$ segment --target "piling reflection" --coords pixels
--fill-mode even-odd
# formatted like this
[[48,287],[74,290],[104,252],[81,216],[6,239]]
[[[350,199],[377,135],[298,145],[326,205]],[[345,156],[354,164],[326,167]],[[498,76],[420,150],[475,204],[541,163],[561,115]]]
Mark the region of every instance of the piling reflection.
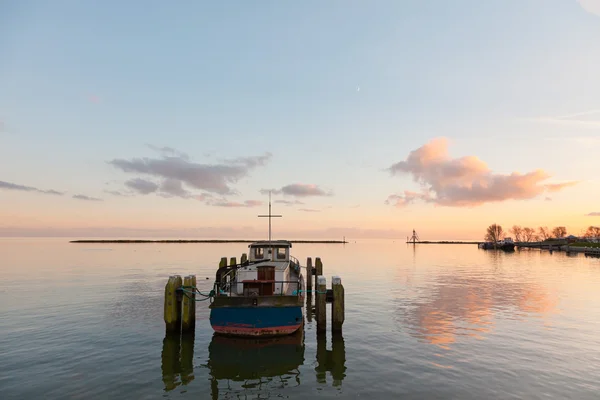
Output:
[[300,373],[298,369],[304,362],[304,333],[301,329],[294,334],[280,337],[262,339],[227,337],[215,334],[209,346],[209,360],[207,365],[211,376],[211,391],[213,399],[218,399],[219,395],[223,396],[223,392],[256,396],[268,396],[273,391],[288,387],[300,386]]
[[327,339],[325,334],[317,335],[317,352],[316,356],[317,360],[317,365],[315,369],[317,381],[319,383],[326,383],[327,372],[330,372],[333,382],[333,387],[340,387],[345,376],[346,366],[345,367],[346,358],[344,337],[340,334],[336,334],[332,336],[332,350],[327,350]]
[[165,391],[170,391],[181,385],[187,385],[194,379],[193,368],[194,338],[194,333],[181,334],[177,333],[167,333],[163,341],[163,346],[161,358],[162,377]]

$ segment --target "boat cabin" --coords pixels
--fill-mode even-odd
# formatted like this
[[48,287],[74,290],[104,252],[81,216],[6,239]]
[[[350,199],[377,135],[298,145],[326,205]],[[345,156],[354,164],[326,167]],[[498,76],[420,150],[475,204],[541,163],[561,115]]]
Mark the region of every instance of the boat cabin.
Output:
[[278,241],[267,241],[255,242],[249,245],[249,265],[243,266],[237,270],[236,282],[232,295],[243,296],[258,296],[285,295],[294,290],[298,290],[298,270],[289,267],[293,264],[297,266],[297,262],[294,258],[291,263],[290,249],[293,245],[288,241],[280,240]]

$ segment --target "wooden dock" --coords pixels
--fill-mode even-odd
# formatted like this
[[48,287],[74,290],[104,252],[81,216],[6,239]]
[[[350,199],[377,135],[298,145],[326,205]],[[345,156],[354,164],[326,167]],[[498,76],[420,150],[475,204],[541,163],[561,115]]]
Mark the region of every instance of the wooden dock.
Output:
[[547,241],[545,242],[528,242],[530,243],[521,242],[516,244],[517,248],[521,249],[524,248],[531,248],[543,250],[556,251],[562,251],[568,253],[584,253],[585,255],[600,256],[600,247],[582,246],[577,246],[569,245],[567,241]]

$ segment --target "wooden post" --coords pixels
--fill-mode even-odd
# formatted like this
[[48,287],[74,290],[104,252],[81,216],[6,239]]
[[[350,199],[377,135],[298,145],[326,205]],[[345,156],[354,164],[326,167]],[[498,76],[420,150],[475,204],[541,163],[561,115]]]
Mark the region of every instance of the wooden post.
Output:
[[[195,327],[195,304],[196,294],[194,289],[190,288],[186,288],[187,293],[184,293],[182,300],[182,331],[184,332],[193,331]],[[183,286],[188,287],[196,287],[196,275],[189,275],[184,278],[183,282]]]
[[316,268],[315,275],[315,287],[319,286],[317,282],[318,276],[323,275],[323,266],[320,257],[317,257],[315,260],[315,270]]
[[332,290],[333,294],[332,309],[332,333],[338,333],[342,332],[342,327],[344,320],[345,316],[344,293],[344,288],[342,284],[340,276],[332,276]]
[[321,275],[317,277],[317,282],[316,291],[317,289],[316,298],[316,310],[317,328],[317,332],[326,332],[326,290],[327,292],[326,283],[326,277]]
[[226,267],[227,265],[227,259],[226,257],[222,257],[219,263],[219,268]]
[[312,296],[312,291],[311,293],[312,287],[313,276],[312,273],[312,258],[308,256],[307,260],[306,269],[306,274],[307,274],[306,278],[306,282],[307,296]]
[[164,319],[166,326],[166,332],[179,332],[181,328],[181,299],[176,290],[182,286],[182,279],[180,275],[170,276],[165,288],[164,311]]
[[236,265],[237,264],[236,257],[231,257],[230,260],[230,266]]
[[240,262],[242,264],[246,262],[247,262],[248,258],[246,253],[243,253],[241,257]]

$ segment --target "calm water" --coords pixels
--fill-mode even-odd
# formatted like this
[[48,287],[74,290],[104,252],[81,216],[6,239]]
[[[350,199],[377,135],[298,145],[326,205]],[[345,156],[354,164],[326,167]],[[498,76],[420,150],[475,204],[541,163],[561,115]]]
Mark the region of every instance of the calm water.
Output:
[[317,340],[313,321],[307,321],[303,334],[268,343],[214,337],[208,321],[209,312],[204,303],[198,303],[196,335],[180,338],[165,337],[162,315],[164,285],[169,274],[197,274],[200,289],[209,289],[221,256],[241,256],[246,244],[70,244],[64,239],[0,239],[0,398],[5,399],[174,398],[225,399],[306,398],[314,396],[334,398],[495,399],[598,399],[600,395],[600,259],[536,251],[497,253],[477,249],[475,245],[419,245],[415,247],[393,241],[361,241],[347,245],[294,245],[293,254],[300,259],[321,256],[329,286],[333,275],[341,275],[346,291],[346,317],[343,338]]

